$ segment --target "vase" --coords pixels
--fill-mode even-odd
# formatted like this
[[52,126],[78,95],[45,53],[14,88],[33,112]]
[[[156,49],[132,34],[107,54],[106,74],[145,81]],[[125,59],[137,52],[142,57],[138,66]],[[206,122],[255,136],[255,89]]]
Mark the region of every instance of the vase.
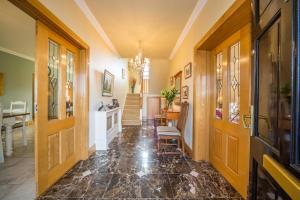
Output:
[[172,103],[168,105],[168,111],[172,112],[173,110],[173,108]]

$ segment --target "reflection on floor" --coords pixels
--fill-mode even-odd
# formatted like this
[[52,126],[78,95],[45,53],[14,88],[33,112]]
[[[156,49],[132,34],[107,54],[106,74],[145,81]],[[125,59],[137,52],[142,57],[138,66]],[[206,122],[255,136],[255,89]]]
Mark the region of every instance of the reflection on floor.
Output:
[[12,157],[5,157],[5,162],[0,164],[0,199],[7,200],[30,200],[34,199],[35,194],[34,165],[34,126],[26,127],[28,146],[23,146],[23,144],[21,128],[13,129],[13,148],[14,152]]
[[[127,127],[123,129],[123,133],[110,144],[110,150],[106,151],[98,151],[86,161],[81,161],[61,179],[44,194],[40,199],[66,199],[70,198],[83,199],[88,199],[133,198],[163,198],[186,199],[241,199],[240,195],[233,189],[230,185],[209,163],[205,162],[196,163],[187,158],[173,157],[158,157],[156,153],[156,144],[154,130],[152,124],[145,124],[141,127]],[[195,172],[199,173],[198,176]]]

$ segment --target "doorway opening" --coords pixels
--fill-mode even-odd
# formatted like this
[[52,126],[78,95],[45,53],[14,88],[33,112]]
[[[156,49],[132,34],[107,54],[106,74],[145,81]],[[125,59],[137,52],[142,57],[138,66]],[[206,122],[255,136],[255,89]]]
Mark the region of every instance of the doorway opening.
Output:
[[[14,100],[11,104],[18,107],[15,115],[10,110],[8,114],[4,113],[2,119],[9,118],[9,120],[3,120],[5,126],[4,133],[7,137],[1,140],[1,146],[4,152],[7,156],[0,157],[3,161],[3,166],[10,166],[9,160],[19,141],[14,141],[14,134],[18,140],[18,134],[14,132],[14,126],[13,122],[20,118],[22,127],[21,126],[22,144],[27,147],[29,142],[23,138],[31,137],[30,155],[32,167],[30,176],[31,182],[31,190],[24,186],[14,192],[8,191],[5,193],[1,191],[1,195],[10,195],[4,198],[21,199],[33,199],[43,193],[63,175],[68,170],[80,160],[84,160],[88,158],[89,151],[88,146],[88,127],[89,89],[88,65],[89,49],[88,45],[84,42],[38,1],[25,1],[11,0],[2,2],[0,9],[7,11],[9,6],[12,10],[6,18],[1,17],[1,22],[7,26],[16,23],[16,28],[29,28],[19,18],[15,16],[19,13],[31,23],[32,30],[31,39],[34,45],[22,44],[29,41],[24,39],[28,32],[9,28],[5,36],[0,38],[4,46],[11,42],[12,47],[19,47],[23,50],[31,46],[33,50],[32,55],[33,59],[33,71],[27,70],[30,75],[27,81],[30,83],[30,87],[31,92],[27,92],[30,100]],[[4,48],[2,49],[15,56],[26,58],[30,60],[31,56],[25,54],[29,52],[21,53]],[[11,186],[8,184],[3,184],[0,189],[4,191]],[[24,75],[18,75],[13,80],[23,79]],[[24,196],[24,191],[28,192],[28,197]],[[19,36],[19,38],[12,39],[11,36]],[[3,169],[5,174],[5,167],[0,166],[0,170]],[[27,127],[30,134],[25,131]],[[25,37],[20,37],[21,32]],[[13,195],[22,195],[21,197],[17,196],[10,196]]]
[[35,161],[34,152],[35,138],[34,115],[34,84],[35,62],[35,35],[36,31],[35,24],[35,20],[9,2],[7,1],[0,1],[0,25],[1,29],[0,36],[0,93],[1,112],[0,110],[1,120],[0,154],[0,199],[34,199],[36,186],[35,179]]

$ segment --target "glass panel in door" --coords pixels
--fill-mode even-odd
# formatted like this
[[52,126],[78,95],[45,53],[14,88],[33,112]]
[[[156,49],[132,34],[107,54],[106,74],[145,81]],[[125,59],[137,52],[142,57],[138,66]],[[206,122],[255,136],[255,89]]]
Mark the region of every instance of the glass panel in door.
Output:
[[48,65],[48,120],[58,119],[58,102],[59,94],[58,96],[59,88],[59,81],[60,61],[60,45],[55,42],[49,39],[49,44]]
[[67,50],[66,57],[66,117],[70,117],[73,116],[74,108],[74,73],[75,75],[74,55],[71,51]]
[[229,78],[229,106],[229,121],[233,123],[237,123],[239,122],[240,114],[240,42],[237,42],[237,43],[231,46],[230,49]]

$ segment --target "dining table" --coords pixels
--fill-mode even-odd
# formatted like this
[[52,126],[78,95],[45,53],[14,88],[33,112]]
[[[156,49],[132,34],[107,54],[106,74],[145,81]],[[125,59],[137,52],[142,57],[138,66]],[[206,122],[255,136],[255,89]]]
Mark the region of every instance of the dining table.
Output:
[[30,113],[26,112],[3,112],[3,117],[2,115],[3,121],[3,125],[6,129],[6,154],[4,155],[9,156],[11,156],[13,153],[13,131],[13,127],[16,123],[16,118],[22,118],[22,133],[23,145],[26,146],[27,146],[27,140],[25,126],[26,116],[30,115]]

